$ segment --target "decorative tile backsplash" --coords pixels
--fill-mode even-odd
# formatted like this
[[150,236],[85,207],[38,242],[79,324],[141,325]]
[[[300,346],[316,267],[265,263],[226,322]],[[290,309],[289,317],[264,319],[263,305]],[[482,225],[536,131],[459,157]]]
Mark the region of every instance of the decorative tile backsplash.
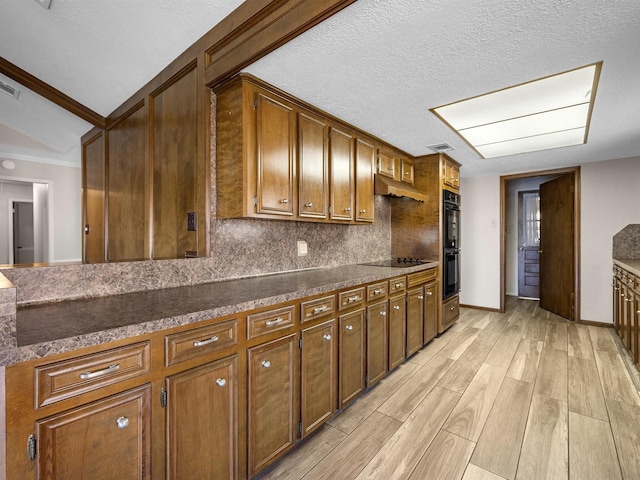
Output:
[[618,259],[640,259],[640,224],[631,224],[627,226],[613,237],[613,248],[612,257]]

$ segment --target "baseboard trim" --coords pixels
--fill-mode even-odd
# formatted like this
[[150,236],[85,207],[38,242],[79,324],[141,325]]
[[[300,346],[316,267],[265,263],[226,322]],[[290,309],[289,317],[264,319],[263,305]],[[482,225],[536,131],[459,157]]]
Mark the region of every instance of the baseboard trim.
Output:
[[458,305],[462,308],[474,309],[479,310],[487,311],[497,313],[501,313],[500,309],[493,308],[480,306],[463,304]]
[[579,320],[579,321],[575,323],[588,326],[591,326],[600,327],[605,328],[613,328],[613,324],[611,323],[602,322],[587,320]]

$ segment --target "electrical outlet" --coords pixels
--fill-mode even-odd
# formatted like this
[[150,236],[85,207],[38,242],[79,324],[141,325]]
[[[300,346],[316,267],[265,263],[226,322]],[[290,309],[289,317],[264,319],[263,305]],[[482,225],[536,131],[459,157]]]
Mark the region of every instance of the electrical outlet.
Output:
[[303,256],[307,255],[308,251],[308,247],[306,241],[297,241],[297,244],[298,256]]
[[196,212],[187,212],[187,231],[197,231],[197,216]]

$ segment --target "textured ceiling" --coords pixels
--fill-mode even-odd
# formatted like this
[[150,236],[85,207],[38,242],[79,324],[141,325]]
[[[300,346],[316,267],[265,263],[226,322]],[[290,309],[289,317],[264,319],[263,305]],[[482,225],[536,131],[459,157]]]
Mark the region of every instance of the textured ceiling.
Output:
[[[463,164],[462,176],[514,173],[640,155],[640,2],[634,0],[361,0],[245,69],[249,72],[415,155],[430,153],[426,145],[447,142],[456,148],[449,154]],[[33,0],[3,0],[0,21],[0,55],[104,116],[112,111],[241,2],[237,0],[53,0],[52,10],[45,10]],[[430,112],[430,108],[599,61],[604,61],[587,144],[495,159],[482,159]]]

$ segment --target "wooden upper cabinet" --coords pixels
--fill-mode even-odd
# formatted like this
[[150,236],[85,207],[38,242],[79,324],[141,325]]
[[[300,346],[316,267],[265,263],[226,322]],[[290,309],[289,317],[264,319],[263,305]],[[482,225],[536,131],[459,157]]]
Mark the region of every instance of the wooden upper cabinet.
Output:
[[460,168],[459,164],[448,158],[443,158],[442,163],[442,176],[443,184],[447,186],[451,187],[455,190],[458,190],[460,185]]
[[361,139],[356,139],[355,147],[356,151],[356,221],[365,222],[374,222],[374,179],[375,149],[373,145]]
[[414,160],[404,157],[400,160],[401,172],[401,181],[414,185]]
[[256,213],[287,215],[293,215],[294,211],[293,185],[294,157],[295,115],[293,108],[265,92],[259,92],[256,96],[256,138],[257,160],[257,198]]
[[106,181],[105,132],[101,130],[97,131],[95,129],[82,139],[82,148],[83,216],[84,222],[83,229],[83,263],[94,263],[105,262],[105,223]]
[[378,162],[377,173],[380,175],[391,178],[396,180],[400,180],[400,172],[397,164],[397,159],[394,154],[390,151],[383,148],[378,150]]
[[327,202],[328,194],[328,123],[322,119],[301,111],[298,115],[298,177],[299,181],[298,206],[299,217],[306,217],[323,219],[327,218],[328,206]]
[[355,217],[353,213],[354,203],[354,142],[351,134],[336,128],[331,128],[330,133],[330,143],[329,150],[330,154],[331,210],[331,219],[338,220],[351,220]]

